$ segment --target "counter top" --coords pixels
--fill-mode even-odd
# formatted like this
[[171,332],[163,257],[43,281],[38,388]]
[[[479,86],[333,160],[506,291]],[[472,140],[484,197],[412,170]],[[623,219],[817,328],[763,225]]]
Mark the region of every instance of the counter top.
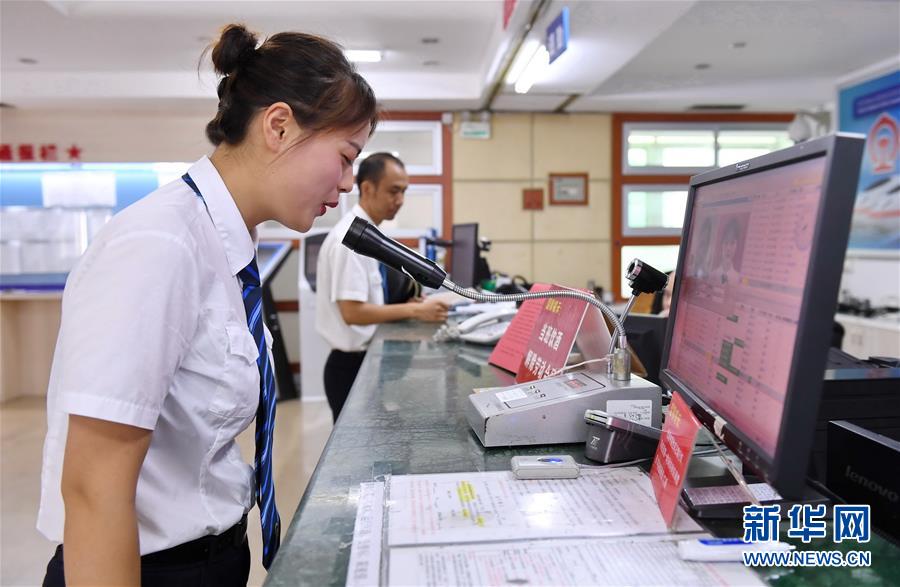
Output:
[[486,363],[490,349],[453,343],[436,343],[430,339],[436,327],[419,323],[400,323],[379,327],[345,405],[303,497],[267,579],[266,585],[344,585],[356,512],[355,495],[361,482],[371,481],[380,475],[499,470],[508,470],[510,457],[516,454],[548,454],[570,452],[583,462],[583,444],[517,449],[484,449],[465,420],[465,403],[472,388],[512,384],[513,376]]
[[[464,418],[467,398],[473,388],[513,384],[513,375],[487,364],[490,349],[464,344],[431,341],[435,326],[418,323],[396,323],[379,327],[349,396],[297,510],[265,583],[268,587],[306,585],[344,585],[352,541],[359,484],[387,474],[416,474],[500,470],[508,470],[511,457],[518,454],[571,454],[579,463],[585,463],[583,443],[552,446],[484,449]],[[773,584],[818,584],[826,570],[830,584],[851,583],[851,569],[776,569],[763,576]],[[856,545],[873,552],[873,566],[884,551],[897,558],[899,550],[877,537],[870,544]],[[873,569],[852,569],[874,576],[873,584],[891,584]],[[900,571],[888,564],[892,576]]]

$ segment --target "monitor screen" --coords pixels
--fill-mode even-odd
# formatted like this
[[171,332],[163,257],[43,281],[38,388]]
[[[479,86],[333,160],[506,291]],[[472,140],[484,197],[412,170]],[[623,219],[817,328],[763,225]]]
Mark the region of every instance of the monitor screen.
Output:
[[693,178],[663,360],[663,382],[684,394],[700,418],[744,460],[768,480],[791,477],[790,488],[795,489],[805,476],[840,279],[854,194],[850,181],[858,175],[862,140],[851,137],[827,137]]
[[771,457],[775,451],[796,337],[797,326],[810,257],[811,232],[820,206],[825,158],[820,157],[695,189],[692,223],[695,229],[689,239],[669,358],[668,367],[703,397],[711,408],[743,431]]
[[479,255],[478,246],[478,223],[466,223],[468,224],[453,224],[450,277],[454,283],[463,287],[471,287],[475,286],[477,261]]

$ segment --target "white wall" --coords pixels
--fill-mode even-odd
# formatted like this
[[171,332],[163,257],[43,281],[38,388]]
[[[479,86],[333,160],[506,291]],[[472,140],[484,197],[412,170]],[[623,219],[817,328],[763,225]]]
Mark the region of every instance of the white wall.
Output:
[[[591,281],[607,289],[611,289],[611,116],[607,114],[558,114],[521,112],[493,114],[491,121],[491,138],[487,140],[461,138],[457,122],[453,133],[453,223],[479,222],[479,236],[492,239],[492,250],[485,255],[492,270],[521,275],[530,281],[548,282],[583,288]],[[586,172],[589,177],[587,206],[550,206],[547,186],[549,173]],[[544,209],[537,211],[523,209],[522,188],[541,188],[544,192]]]
[[81,160],[85,162],[149,162],[194,161],[213,150],[204,133],[205,125],[215,115],[212,111],[207,115],[186,115],[174,113],[148,113],[110,112],[83,110],[71,111],[56,111],[1,109],[0,114],[0,142],[13,145],[24,144],[56,144],[59,151],[58,156],[61,161],[68,160],[65,150],[75,143],[81,150]]
[[867,257],[865,253],[857,252],[850,248],[845,261],[841,287],[842,291],[846,290],[853,297],[870,300],[873,306],[887,306],[900,307],[900,255],[889,258],[883,257],[879,258]]

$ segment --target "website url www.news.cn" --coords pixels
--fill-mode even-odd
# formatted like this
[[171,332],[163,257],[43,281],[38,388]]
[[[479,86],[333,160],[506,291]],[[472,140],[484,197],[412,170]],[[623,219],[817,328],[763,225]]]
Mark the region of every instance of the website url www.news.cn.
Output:
[[744,566],[755,567],[759,566],[768,567],[871,567],[871,551],[865,551],[781,551],[773,552],[757,551],[755,552],[742,552]]

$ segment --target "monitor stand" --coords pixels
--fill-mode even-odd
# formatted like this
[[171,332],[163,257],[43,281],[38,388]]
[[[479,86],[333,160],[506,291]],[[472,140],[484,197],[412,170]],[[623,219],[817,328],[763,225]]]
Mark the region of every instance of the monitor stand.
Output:
[[682,493],[682,500],[692,517],[708,519],[742,519],[744,505],[781,505],[781,516],[785,517],[792,506],[799,503],[816,505],[831,503],[828,498],[808,485],[804,488],[804,492],[799,498],[785,499],[761,479],[752,475],[743,475],[720,449],[717,454],[722,462],[719,466],[725,468],[720,474],[706,475],[699,475],[689,470]]

